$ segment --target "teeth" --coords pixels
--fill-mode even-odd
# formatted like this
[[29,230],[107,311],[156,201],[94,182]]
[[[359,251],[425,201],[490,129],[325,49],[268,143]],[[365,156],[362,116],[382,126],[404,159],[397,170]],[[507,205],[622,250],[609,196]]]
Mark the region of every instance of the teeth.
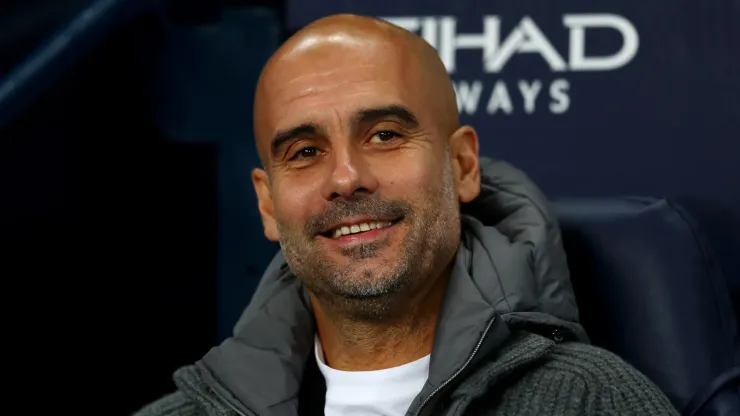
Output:
[[346,235],[359,233],[382,228],[390,226],[393,223],[386,221],[377,221],[375,222],[371,222],[356,224],[349,226],[343,226],[336,229],[332,232],[332,237],[337,238]]

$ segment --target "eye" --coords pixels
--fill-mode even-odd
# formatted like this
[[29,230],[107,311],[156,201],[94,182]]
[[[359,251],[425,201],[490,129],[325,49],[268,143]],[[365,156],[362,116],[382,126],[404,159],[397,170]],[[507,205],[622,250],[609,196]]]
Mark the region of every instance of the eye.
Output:
[[319,154],[319,150],[314,147],[305,147],[296,152],[291,158],[290,160],[303,160],[313,158]]
[[400,136],[392,131],[379,131],[371,137],[370,141],[376,144],[384,144]]

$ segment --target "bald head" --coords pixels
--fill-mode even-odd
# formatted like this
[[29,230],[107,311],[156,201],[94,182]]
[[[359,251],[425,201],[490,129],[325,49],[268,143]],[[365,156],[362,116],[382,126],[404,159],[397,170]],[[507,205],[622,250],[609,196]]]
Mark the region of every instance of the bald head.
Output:
[[[292,123],[303,124],[308,112],[315,112],[322,104],[326,110],[334,106],[344,108],[355,103],[359,110],[368,109],[369,99],[381,107],[396,105],[414,114],[420,113],[430,118],[443,135],[447,136],[460,126],[455,96],[450,78],[436,51],[420,37],[404,29],[379,19],[353,15],[334,15],[316,21],[302,29],[285,42],[270,59],[263,70],[258,83],[254,106],[254,126],[258,149],[264,165],[268,165],[276,135]],[[377,88],[373,95],[371,88]]]
[[252,177],[267,238],[279,242],[292,271],[308,286],[319,322],[324,314],[352,315],[358,319],[384,319],[403,312],[419,293],[428,293],[454,256],[460,236],[459,204],[471,201],[480,191],[477,136],[470,126],[459,126],[455,96],[448,74],[434,49],[418,36],[383,21],[357,16],[341,15],[321,19],[294,35],[271,58],[261,74],[256,95],[254,121],[257,145],[265,169],[254,169]]

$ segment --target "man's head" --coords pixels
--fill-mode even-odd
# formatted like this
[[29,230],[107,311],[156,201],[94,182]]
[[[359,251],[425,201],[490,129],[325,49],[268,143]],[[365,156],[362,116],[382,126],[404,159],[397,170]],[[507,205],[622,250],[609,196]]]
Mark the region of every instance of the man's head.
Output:
[[254,121],[257,147],[265,169],[255,169],[252,175],[267,238],[280,243],[287,262],[316,298],[339,305],[365,319],[379,318],[439,276],[455,255],[460,239],[459,203],[475,199],[480,189],[477,136],[472,128],[459,126],[455,96],[450,79],[435,50],[418,36],[380,20],[341,14],[316,21],[289,39],[268,62],[259,80],[255,102]]

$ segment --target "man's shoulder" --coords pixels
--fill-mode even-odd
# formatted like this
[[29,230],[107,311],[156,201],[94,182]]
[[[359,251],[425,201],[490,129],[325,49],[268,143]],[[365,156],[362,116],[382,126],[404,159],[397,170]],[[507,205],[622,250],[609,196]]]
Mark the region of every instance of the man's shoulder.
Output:
[[135,416],[200,416],[204,414],[201,408],[180,391],[176,391],[148,404],[132,415]]
[[596,346],[579,342],[565,342],[561,343],[556,343],[550,353],[550,359],[545,367],[556,368],[562,371],[575,371],[582,374],[586,377],[591,374],[617,374],[626,376],[630,378],[634,377],[645,378],[638,370],[614,353],[601,347]]
[[625,414],[677,414],[675,407],[661,390],[643,374],[616,354],[597,346],[576,342],[566,342],[554,345],[547,361],[542,367],[543,371],[554,372],[573,383],[582,385],[588,393],[591,404],[602,411],[615,410]]

